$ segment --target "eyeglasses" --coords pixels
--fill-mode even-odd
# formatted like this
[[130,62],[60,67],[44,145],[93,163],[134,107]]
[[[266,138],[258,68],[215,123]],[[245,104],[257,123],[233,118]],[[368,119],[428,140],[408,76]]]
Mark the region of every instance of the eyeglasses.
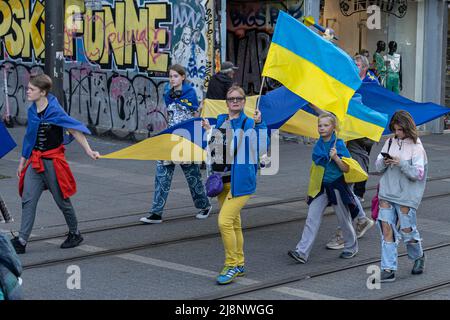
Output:
[[237,102],[241,102],[245,100],[245,97],[230,97],[225,99],[227,100],[226,101],[231,103],[232,102],[236,103]]

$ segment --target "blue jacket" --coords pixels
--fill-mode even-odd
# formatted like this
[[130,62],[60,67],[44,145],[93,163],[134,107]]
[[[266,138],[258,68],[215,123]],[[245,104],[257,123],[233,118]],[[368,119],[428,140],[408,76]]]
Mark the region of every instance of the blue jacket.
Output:
[[[253,119],[249,118],[242,111],[239,117],[231,120],[231,127],[235,132],[233,141],[235,149],[241,139],[239,134],[240,130],[237,133],[235,130],[241,129],[244,119],[247,118],[244,129],[245,134],[242,136],[242,140],[239,146],[233,163],[231,167],[231,193],[233,197],[236,197],[253,194],[256,190],[256,176],[258,168],[259,156],[259,151],[265,152],[267,148],[259,145],[259,129],[268,129],[264,121],[256,125]],[[228,114],[222,114],[217,117],[216,129],[219,128],[225,121],[228,117]],[[267,139],[263,142],[268,146],[269,139],[267,135]],[[253,128],[257,130],[249,130]]]

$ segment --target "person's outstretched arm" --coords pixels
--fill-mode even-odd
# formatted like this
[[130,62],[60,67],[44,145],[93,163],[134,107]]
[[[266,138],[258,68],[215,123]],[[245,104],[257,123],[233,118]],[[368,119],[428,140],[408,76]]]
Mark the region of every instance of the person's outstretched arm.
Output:
[[77,141],[83,148],[88,156],[94,160],[98,159],[100,156],[99,152],[95,151],[92,150],[85,136],[82,132],[75,130],[71,129],[67,129],[74,137]]

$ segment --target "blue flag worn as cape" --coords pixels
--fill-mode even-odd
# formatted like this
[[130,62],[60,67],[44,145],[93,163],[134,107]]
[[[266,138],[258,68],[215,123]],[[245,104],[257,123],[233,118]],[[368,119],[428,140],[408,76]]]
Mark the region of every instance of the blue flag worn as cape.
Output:
[[[65,129],[73,129],[86,134],[91,134],[84,124],[68,115],[61,106],[55,96],[48,94],[48,105],[44,112],[44,116],[40,119],[37,113],[37,107],[34,102],[28,109],[28,121],[27,130],[23,141],[22,156],[27,159],[29,158],[36,142],[38,128],[41,122],[45,122],[62,127]],[[64,130],[64,144],[70,143],[74,138]]]
[[[319,166],[326,167],[330,161],[330,157],[329,155],[330,149],[326,148],[325,144],[322,137],[320,137],[315,145],[313,149],[312,155],[312,159],[315,164]],[[341,157],[352,158],[342,139],[337,139],[337,138],[334,132],[330,141],[330,145],[333,146],[335,145],[338,157],[343,158]]]
[[1,158],[9,152],[16,147],[16,144],[12,138],[4,125],[4,124],[0,119],[0,158]]
[[172,103],[177,103],[182,105],[191,110],[197,111],[196,110],[198,109],[199,105],[198,99],[195,90],[191,85],[184,83],[183,83],[181,92],[181,96],[177,98],[172,98],[169,93],[170,91],[170,87],[166,86],[164,94],[164,99],[167,107],[168,105]]

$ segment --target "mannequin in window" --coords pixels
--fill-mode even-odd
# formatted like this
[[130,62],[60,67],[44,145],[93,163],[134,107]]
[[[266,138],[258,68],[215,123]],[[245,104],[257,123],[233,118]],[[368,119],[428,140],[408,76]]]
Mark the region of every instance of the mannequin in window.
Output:
[[383,84],[386,76],[386,70],[385,61],[383,56],[381,53],[385,51],[386,47],[386,43],[381,40],[377,42],[377,47],[376,51],[373,56],[374,64],[374,65],[379,82]]
[[390,51],[384,57],[386,64],[386,81],[384,85],[387,89],[394,92],[398,94],[402,88],[401,60],[400,54],[396,53],[397,49],[397,43],[394,41],[390,41],[388,46]]

